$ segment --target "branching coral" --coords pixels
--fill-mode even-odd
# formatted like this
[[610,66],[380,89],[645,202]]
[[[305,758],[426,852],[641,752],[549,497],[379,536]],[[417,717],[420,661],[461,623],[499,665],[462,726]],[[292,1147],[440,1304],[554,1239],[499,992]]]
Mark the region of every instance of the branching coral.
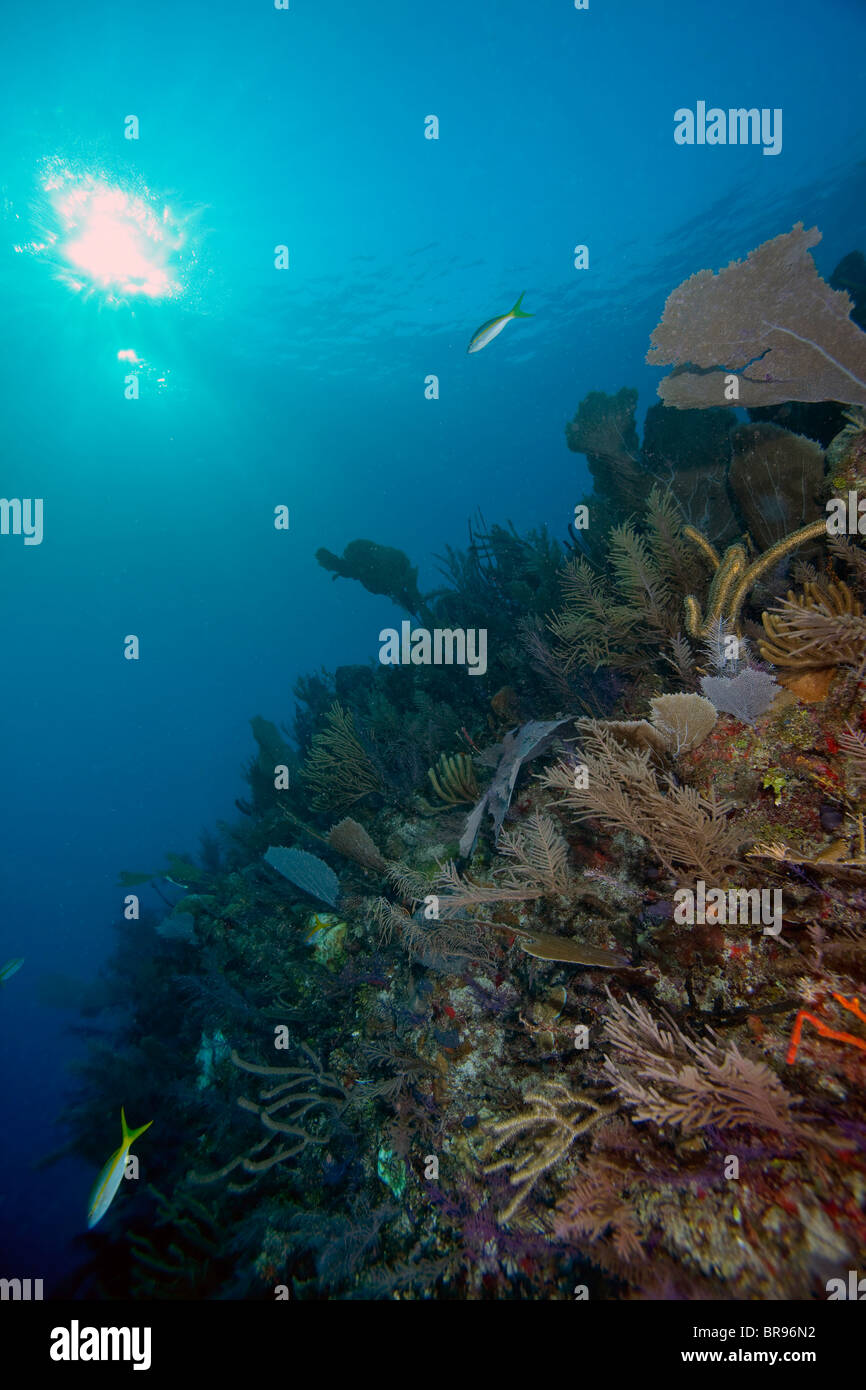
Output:
[[660,635],[672,636],[666,614],[670,604],[670,594],[644,539],[629,525],[615,527],[608,535],[610,562],[614,573],[613,586],[582,557],[572,558],[563,574],[564,608],[550,620],[551,629],[561,644],[561,653],[569,668],[576,663],[597,669],[603,666],[628,668],[640,661],[645,644],[658,641]]
[[693,1133],[710,1124],[722,1129],[748,1125],[790,1135],[796,1131],[791,1111],[796,1102],[765,1063],[755,1062],[741,1054],[734,1044],[725,1050],[714,1041],[692,1041],[670,1019],[663,1025],[645,1007],[627,995],[627,1005],[615,1001],[608,991],[610,1010],[604,1022],[606,1037],[615,1054],[605,1058],[604,1073],[626,1104],[633,1108],[635,1121],[668,1125]]
[[380,896],[366,901],[365,906],[365,915],[367,923],[376,931],[378,946],[383,947],[389,945],[396,934],[402,934],[407,923],[411,922],[411,915],[403,908],[386,897]]
[[847,841],[842,840],[842,854],[826,854],[822,857],[803,856],[782,842],[774,841],[757,843],[746,855],[747,859],[766,860],[798,870],[807,870],[811,876],[825,876],[854,884],[866,884],[866,854],[855,857],[847,855]]
[[836,665],[858,666],[866,653],[866,624],[861,605],[845,582],[837,579],[823,579],[817,582],[807,582],[799,596],[792,591],[774,608],[761,614],[767,638],[759,642],[761,657],[779,667],[794,670],[818,669]]
[[562,761],[545,773],[541,784],[560,793],[559,802],[577,814],[579,820],[594,818],[613,829],[625,829],[643,838],[669,872],[687,869],[710,882],[718,881],[736,860],[740,837],[726,819],[733,803],[720,802],[674,780],[669,775],[661,786],[650,765],[650,752],[623,747],[609,731],[588,721],[580,721],[584,736],[581,758],[586,775],[581,774],[578,765]]
[[387,945],[397,936],[410,954],[423,963],[439,969],[455,969],[470,960],[493,960],[497,949],[479,933],[472,922],[450,920],[443,914],[443,920],[426,920],[419,914],[412,915],[404,908],[384,898],[378,898],[368,906],[369,919],[378,931],[380,945]]
[[559,644],[556,655],[566,672],[574,666],[587,666],[594,670],[607,666],[624,668],[637,663],[638,655],[629,649],[642,646],[633,636],[637,624],[626,605],[617,601],[606,579],[581,555],[569,560],[562,577],[564,606],[549,619],[549,626]]
[[598,713],[598,707],[590,692],[588,697],[572,686],[568,673],[567,659],[555,652],[542,635],[542,622],[537,616],[519,620],[517,625],[522,646],[528,657],[533,671],[541,680],[543,685],[560,709],[579,708],[586,714]]
[[[189,1173],[189,1181],[196,1184],[207,1184],[223,1179],[239,1167],[256,1180],[261,1174],[312,1147],[322,1146],[330,1142],[332,1121],[342,1113],[349,1101],[348,1094],[335,1075],[325,1070],[320,1059],[303,1043],[302,1050],[309,1063],[307,1067],[273,1067],[244,1061],[233,1049],[230,1060],[237,1069],[254,1075],[279,1078],[278,1084],[259,1093],[259,1103],[240,1096],[236,1104],[256,1115],[267,1133],[266,1138],[210,1174]],[[266,1151],[277,1136],[286,1136],[296,1142]],[[230,1187],[235,1191],[245,1191],[251,1184]],[[322,1116],[325,1121],[323,1126],[317,1123]]]
[[452,917],[468,908],[503,902],[527,901],[542,896],[546,889],[544,885],[512,870],[501,882],[489,883],[477,883],[459,873],[453,861],[449,861],[442,869],[437,878],[435,887],[439,900],[439,915],[444,918]]
[[[808,1021],[814,1026],[822,1037],[844,1043],[866,1053],[866,1036],[860,1036],[833,1028],[813,1012],[801,1010],[797,1015],[785,1061],[790,1065],[795,1062],[799,1048],[804,1023]],[[832,997],[838,1005],[849,1012],[863,1024],[866,1024],[866,1015],[856,995],[849,999],[837,992],[832,992]]]
[[829,536],[828,543],[828,549],[832,557],[848,567],[853,572],[857,585],[861,588],[866,586],[866,548],[860,544],[854,542],[846,535]]
[[573,557],[562,571],[563,607],[548,619],[550,628],[559,641],[558,655],[568,669],[574,665],[629,670],[644,668],[659,648],[674,641],[679,635],[679,604],[695,578],[694,562],[684,541],[687,532],[671,499],[654,488],[648,500],[643,534],[629,523],[612,528],[607,535],[609,574],[597,569],[582,556]]
[[304,765],[303,777],[313,791],[312,804],[316,809],[323,810],[348,806],[371,793],[380,792],[383,786],[381,775],[360,740],[351,713],[336,701],[326,716],[326,728],[314,736],[311,750]]
[[706,539],[691,527],[684,528],[684,533],[702,552],[715,571],[703,614],[695,597],[689,594],[684,601],[686,630],[693,637],[707,638],[720,622],[730,631],[737,631],[741,611],[746,599],[759,578],[803,543],[826,536],[826,521],[821,519],[801,528],[772,545],[755,559],[748,562],[745,547],[739,543],[729,546],[721,558]]
[[503,832],[498,845],[499,852],[514,861],[508,872],[508,882],[523,884],[550,894],[567,893],[570,882],[567,859],[568,845],[551,818],[536,811],[523,826],[511,832]]
[[624,1173],[594,1153],[589,1159],[584,1172],[576,1177],[556,1211],[553,1227],[554,1234],[561,1239],[593,1243],[601,1238],[608,1229],[612,1229],[612,1246],[617,1256],[624,1260],[642,1260],[645,1255],[639,1236],[635,1213],[625,1190]]
[[510,1143],[514,1143],[514,1153],[484,1166],[487,1175],[510,1169],[510,1184],[518,1189],[498,1218],[504,1225],[512,1220],[540,1179],[554,1168],[567,1156],[577,1139],[617,1110],[619,1106],[604,1095],[573,1091],[563,1081],[548,1081],[527,1091],[524,1099],[526,1108],[514,1118],[500,1121],[491,1127],[492,1152],[497,1152]]

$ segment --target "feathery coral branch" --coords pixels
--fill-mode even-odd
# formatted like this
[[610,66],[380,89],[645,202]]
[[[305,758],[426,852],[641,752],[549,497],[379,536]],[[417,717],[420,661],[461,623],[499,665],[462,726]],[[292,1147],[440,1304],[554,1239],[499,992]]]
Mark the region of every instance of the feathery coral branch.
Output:
[[734,1044],[725,1050],[713,1041],[696,1042],[685,1036],[671,1020],[663,1026],[645,1007],[627,995],[627,1004],[618,1003],[607,991],[611,1010],[605,1019],[605,1032],[617,1055],[605,1058],[603,1071],[627,1105],[634,1107],[636,1122],[651,1121],[693,1132],[711,1124],[723,1128],[750,1125],[789,1134],[795,1130],[790,1108],[798,1102],[784,1088],[778,1078],[766,1065],[743,1056]]
[[553,820],[536,810],[525,824],[514,830],[501,834],[498,851],[516,861],[507,871],[497,870],[497,874],[508,873],[506,884],[514,887],[526,886],[550,894],[566,893],[569,885],[569,875],[567,862],[568,846]]
[[740,839],[735,827],[728,824],[727,813],[733,806],[666,778],[666,788],[661,787],[650,765],[650,751],[625,747],[606,729],[589,721],[579,721],[585,735],[581,756],[588,772],[584,779],[575,778],[575,766],[562,760],[543,775],[543,786],[562,792],[558,801],[577,813],[578,820],[595,818],[611,828],[628,830],[646,840],[662,864],[673,873],[677,867],[692,870],[709,881],[719,878],[736,859]]

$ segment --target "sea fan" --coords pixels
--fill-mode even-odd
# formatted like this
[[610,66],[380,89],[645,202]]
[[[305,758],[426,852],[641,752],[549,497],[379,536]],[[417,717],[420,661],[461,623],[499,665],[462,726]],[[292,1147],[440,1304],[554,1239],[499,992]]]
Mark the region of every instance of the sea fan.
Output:
[[717,722],[717,710],[708,698],[693,693],[661,694],[651,701],[651,722],[664,736],[671,752],[677,757],[696,748],[709,736]]
[[701,680],[702,691],[719,712],[729,714],[746,723],[754,725],[757,719],[766,712],[781,688],[769,672],[748,667],[734,677],[716,676],[704,676]]
[[308,895],[335,907],[340,886],[337,876],[327,864],[316,856],[295,848],[281,847],[269,847],[264,856],[265,861],[279,873]]

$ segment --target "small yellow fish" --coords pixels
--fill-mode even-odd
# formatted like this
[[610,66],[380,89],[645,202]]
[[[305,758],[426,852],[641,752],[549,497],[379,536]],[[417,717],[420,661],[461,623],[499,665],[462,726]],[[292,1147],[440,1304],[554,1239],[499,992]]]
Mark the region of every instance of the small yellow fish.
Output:
[[317,914],[313,914],[312,921],[313,924],[305,935],[304,940],[309,941],[320,932],[327,929],[331,924],[330,919],[326,917],[323,919]]
[[133,1131],[128,1129],[123,1108],[121,1112],[122,1134],[122,1144],[110,1157],[101,1171],[91,1194],[88,1212],[88,1228],[92,1229],[101,1219],[111,1204],[123,1177],[127,1155],[132,1143],[151,1126],[152,1121]]
[[479,351],[501,333],[507,322],[513,319],[530,317],[534,316],[521,310],[520,306],[526,292],[523,292],[510,312],[487,321],[473,334],[466,352],[471,354]]
[[12,958],[3,965],[0,969],[0,984],[4,983],[14,975],[22,966],[24,962],[22,958]]

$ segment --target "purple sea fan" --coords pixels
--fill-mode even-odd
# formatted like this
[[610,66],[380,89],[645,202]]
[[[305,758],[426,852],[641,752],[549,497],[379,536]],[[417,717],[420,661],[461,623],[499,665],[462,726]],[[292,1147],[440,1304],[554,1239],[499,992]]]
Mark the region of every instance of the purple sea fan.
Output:
[[719,712],[729,714],[742,721],[751,725],[769,708],[781,688],[769,672],[748,667],[734,677],[704,676],[701,680],[701,688],[705,697],[712,703]]

